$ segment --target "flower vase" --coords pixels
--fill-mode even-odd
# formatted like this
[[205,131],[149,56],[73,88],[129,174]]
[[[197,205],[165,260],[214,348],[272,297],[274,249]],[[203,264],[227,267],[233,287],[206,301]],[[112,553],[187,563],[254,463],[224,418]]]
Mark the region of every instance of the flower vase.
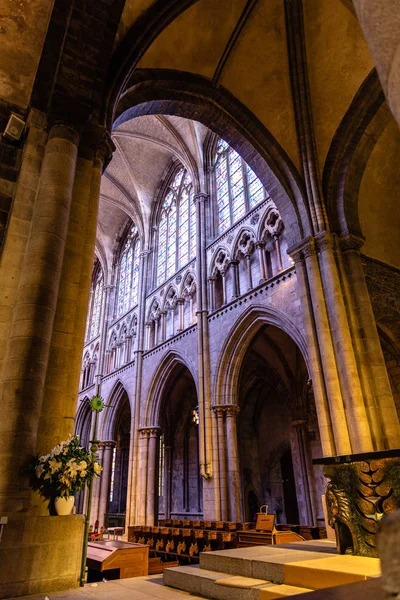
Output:
[[71,514],[74,504],[74,496],[70,496],[68,497],[56,497],[54,503],[55,510],[58,516],[63,516]]

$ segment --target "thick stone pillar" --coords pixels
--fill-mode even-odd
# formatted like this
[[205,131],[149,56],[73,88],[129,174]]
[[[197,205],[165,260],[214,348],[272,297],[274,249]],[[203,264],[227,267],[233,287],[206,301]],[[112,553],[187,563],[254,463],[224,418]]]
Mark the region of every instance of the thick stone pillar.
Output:
[[329,404],[326,391],[321,357],[313,312],[312,300],[308,283],[305,263],[301,253],[295,253],[292,255],[295,262],[298,291],[302,309],[302,314],[307,346],[309,354],[309,362],[310,374],[313,386],[322,450],[324,456],[329,456],[335,454],[336,450],[335,442],[329,408]]
[[340,384],[345,403],[346,416],[352,449],[353,453],[360,453],[374,450],[369,421],[361,387],[359,374],[350,331],[343,294],[334,252],[334,238],[330,235],[325,233],[318,237],[320,252],[319,256],[327,309],[335,352]]
[[134,354],[134,378],[132,387],[133,391],[130,436],[129,463],[127,498],[126,524],[131,525],[139,523],[138,516],[139,512],[140,492],[140,474],[139,467],[140,445],[141,435],[139,431],[141,398],[142,368],[143,370],[143,356],[145,345],[145,302],[148,280],[147,281],[149,250],[145,250],[140,253],[139,280],[138,307],[137,334],[137,342]]
[[347,236],[341,240],[342,253],[349,284],[349,292],[359,328],[357,335],[360,339],[360,344],[363,355],[359,359],[365,367],[369,385],[371,389],[377,414],[379,431],[375,438],[382,439],[381,445],[377,444],[377,450],[400,448],[400,428],[393,396],[374,316],[359,251],[364,242],[352,236]]
[[351,452],[351,445],[341,389],[339,379],[338,369],[333,345],[320,272],[314,244],[311,240],[304,249],[303,253],[305,258],[310,295],[313,311],[318,342],[323,370],[325,386],[329,403],[330,415],[337,454],[346,454]]
[[229,520],[228,491],[227,453],[227,447],[225,425],[225,413],[226,405],[217,405],[213,407],[215,413],[217,422],[218,446],[219,477],[220,491],[221,515],[221,520]]
[[356,0],[352,0],[365,37],[372,54],[380,79],[381,83],[390,107],[399,125],[400,125],[400,42],[399,38],[400,22],[400,13],[398,0]]
[[155,503],[156,485],[156,477],[158,464],[158,457],[157,453],[159,429],[158,427],[148,428],[149,439],[148,452],[147,485],[147,497],[146,520],[146,524],[153,525],[157,522],[157,516],[155,513],[156,501]]
[[12,326],[2,373],[0,437],[2,444],[0,460],[0,512],[4,514],[10,511],[20,512],[26,510],[29,496],[26,479],[15,476],[20,472],[28,457],[34,455],[52,334],[67,235],[79,139],[77,134],[71,127],[58,125],[51,128],[43,159],[39,187],[31,223],[30,233],[20,279],[19,294],[14,308]]
[[240,486],[240,476],[237,433],[237,428],[236,423],[237,419],[237,415],[240,409],[237,405],[226,405],[225,412],[226,437],[227,459],[228,483],[229,521],[240,521],[242,517]]
[[112,466],[113,453],[116,445],[114,441],[101,442],[103,448],[102,465],[103,469],[100,478],[100,486],[98,510],[99,527],[105,526],[105,516],[108,511],[110,493],[110,489]]

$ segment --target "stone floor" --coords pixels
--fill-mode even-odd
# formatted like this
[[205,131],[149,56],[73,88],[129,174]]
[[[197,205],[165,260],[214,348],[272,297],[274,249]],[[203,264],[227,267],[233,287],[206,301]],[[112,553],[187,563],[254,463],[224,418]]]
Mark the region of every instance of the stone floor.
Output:
[[186,598],[192,600],[205,600],[197,596],[186,593],[163,585],[163,579],[162,575],[152,575],[150,576],[104,582],[96,584],[88,584],[81,588],[59,592],[27,596],[21,597],[14,600],[43,600],[47,597],[50,600],[150,600],[154,599],[161,600],[178,600]]

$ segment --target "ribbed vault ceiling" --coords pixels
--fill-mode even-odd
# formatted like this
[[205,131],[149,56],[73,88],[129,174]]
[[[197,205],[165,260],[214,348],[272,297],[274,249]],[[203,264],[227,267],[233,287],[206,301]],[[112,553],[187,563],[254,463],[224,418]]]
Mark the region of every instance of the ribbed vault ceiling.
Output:
[[203,157],[203,145],[208,129],[198,122],[172,116],[157,116],[138,117],[121,125],[115,129],[112,137],[117,149],[102,179],[98,227],[98,242],[106,256],[112,251],[123,226],[129,216],[138,226],[147,239],[153,207],[156,200],[160,184],[164,178],[169,166],[173,160],[180,160],[193,174],[201,169]]

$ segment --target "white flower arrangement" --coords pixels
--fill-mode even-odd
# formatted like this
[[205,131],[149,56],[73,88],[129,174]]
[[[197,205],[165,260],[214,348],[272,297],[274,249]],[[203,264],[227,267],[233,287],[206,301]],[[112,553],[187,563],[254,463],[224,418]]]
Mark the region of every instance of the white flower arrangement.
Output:
[[93,460],[92,453],[84,447],[80,446],[78,436],[70,436],[65,440],[57,445],[47,454],[36,458],[33,462],[29,470],[30,474],[30,482],[32,489],[37,490],[44,499],[53,499],[56,497],[68,497],[75,494],[88,482],[95,477],[100,475],[102,468],[99,463]]

